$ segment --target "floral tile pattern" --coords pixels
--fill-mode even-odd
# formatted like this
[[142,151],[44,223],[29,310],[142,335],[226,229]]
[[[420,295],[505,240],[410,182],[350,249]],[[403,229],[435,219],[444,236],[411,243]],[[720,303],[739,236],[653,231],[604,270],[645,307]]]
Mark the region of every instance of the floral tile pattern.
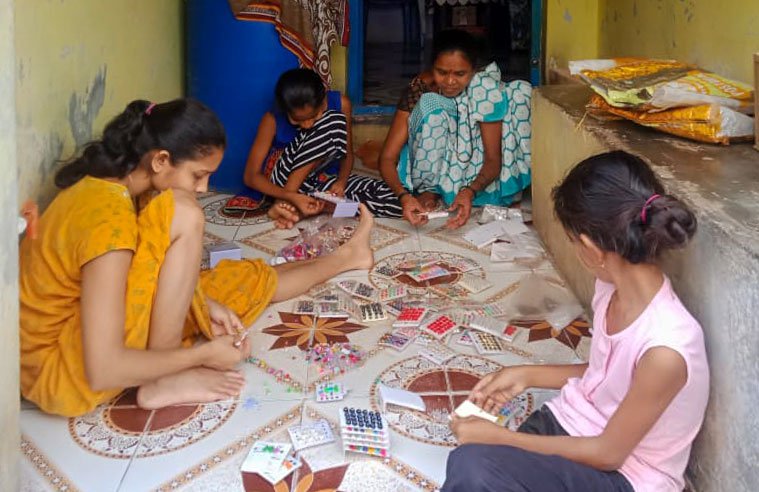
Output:
[[[133,392],[127,392],[87,415],[70,419],[45,415],[31,405],[22,411],[22,490],[77,491],[204,491],[321,492],[437,491],[445,480],[445,459],[456,444],[446,420],[481,376],[504,366],[526,363],[580,363],[588,352],[592,330],[583,316],[560,331],[541,321],[513,322],[519,329],[512,343],[503,343],[503,352],[485,356],[460,341],[460,328],[446,343],[457,355],[443,364],[434,364],[419,355],[420,345],[412,344],[400,351],[377,344],[381,337],[392,329],[393,317],[368,323],[351,317],[327,319],[293,313],[293,305],[302,298],[270,305],[250,329],[252,357],[241,368],[248,383],[238,399],[207,404],[187,404],[148,412],[137,407]],[[476,211],[465,231],[449,231],[436,223],[417,229],[400,220],[379,219],[371,238],[376,260],[373,269],[341,275],[381,288],[403,284],[417,300],[437,309],[450,309],[476,303],[497,305],[507,309],[524,276],[536,270],[562,284],[547,257],[534,264],[491,263],[489,249],[473,249],[460,237],[475,226]],[[340,406],[381,410],[378,394],[379,383],[419,393],[427,406],[425,413],[391,406],[384,411],[390,427],[390,456],[384,459],[343,452],[338,425]],[[335,443],[301,450],[302,466],[279,484],[270,484],[257,474],[241,473],[240,466],[253,442],[260,439],[288,442],[288,426],[326,418],[337,436]],[[200,198],[207,217],[206,244],[237,240],[244,256],[268,259],[298,233],[275,230],[264,213],[252,217],[226,215],[222,209],[229,196],[210,193]],[[346,343],[364,354],[361,360],[332,371],[308,359],[309,349],[316,344]],[[510,426],[516,426],[554,393],[531,390],[520,397]],[[349,391],[345,401],[316,403],[312,392],[317,383],[331,380],[341,381]],[[440,266],[451,274],[419,283],[405,270],[395,277],[386,274],[414,262]],[[457,285],[464,273],[485,279],[493,285],[474,295]]]

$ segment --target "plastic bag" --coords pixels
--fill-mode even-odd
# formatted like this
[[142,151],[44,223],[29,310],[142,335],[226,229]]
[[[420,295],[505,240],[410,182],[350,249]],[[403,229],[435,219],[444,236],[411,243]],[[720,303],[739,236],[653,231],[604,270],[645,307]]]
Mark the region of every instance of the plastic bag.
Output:
[[561,330],[567,326],[584,313],[583,308],[570,292],[553,281],[541,275],[531,274],[522,278],[518,288],[511,298],[509,309],[512,322],[537,322],[544,321],[549,323],[554,329]]
[[524,233],[522,234],[505,234],[498,239],[491,248],[491,253],[490,260],[495,263],[502,262],[514,262],[532,268],[537,267],[545,258],[545,250],[539,238],[533,233]]
[[278,251],[271,261],[272,265],[311,259],[331,253],[351,238],[358,222],[353,219],[332,218],[323,214],[310,221],[302,223],[300,234],[290,243]]
[[747,140],[753,138],[754,128],[754,123],[752,118],[729,108],[715,105],[705,105],[672,109],[653,113],[619,108],[609,105],[602,97],[595,95],[587,105],[588,113],[606,120],[604,113],[629,120],[641,125],[653,128],[671,134],[702,142],[728,144],[732,141]]
[[492,205],[485,205],[482,210],[478,223],[485,224],[497,220],[516,220],[523,221],[522,209],[503,207]]
[[653,112],[674,108],[708,105],[716,105],[749,114],[753,114],[753,90],[751,86],[701,69],[695,66],[671,60],[633,59],[623,59],[570,61],[570,74],[579,76],[583,80],[611,106]]

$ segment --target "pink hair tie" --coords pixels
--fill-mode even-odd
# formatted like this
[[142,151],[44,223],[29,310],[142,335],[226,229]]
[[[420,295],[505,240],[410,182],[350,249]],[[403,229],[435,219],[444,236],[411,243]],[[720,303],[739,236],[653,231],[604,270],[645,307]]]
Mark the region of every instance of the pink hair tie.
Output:
[[647,219],[647,209],[652,202],[661,197],[661,195],[657,194],[653,194],[652,196],[648,198],[643,206],[641,211],[640,216],[642,222],[645,226]]
[[149,103],[151,104],[147,107],[145,111],[144,110],[145,115],[150,115],[153,109],[156,105],[156,103]]

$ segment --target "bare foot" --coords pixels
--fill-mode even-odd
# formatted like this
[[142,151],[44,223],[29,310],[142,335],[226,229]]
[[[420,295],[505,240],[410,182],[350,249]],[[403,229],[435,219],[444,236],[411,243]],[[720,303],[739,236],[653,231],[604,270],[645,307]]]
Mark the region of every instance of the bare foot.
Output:
[[276,201],[266,214],[275,222],[275,227],[279,229],[292,229],[296,223],[300,220],[300,218],[295,207],[289,203],[281,201]]
[[441,199],[440,195],[433,192],[428,191],[420,194],[416,197],[418,201],[427,212],[436,210],[440,203]]
[[374,264],[374,257],[370,243],[371,233],[374,223],[374,218],[369,210],[364,204],[360,204],[360,219],[359,224],[350,240],[335,251],[335,255],[341,255],[345,260],[345,271],[360,269],[371,269]]
[[194,368],[161,378],[154,382],[141,386],[137,393],[137,404],[144,409],[156,409],[172,405],[194,403],[204,403],[237,397],[245,384],[244,376],[239,371],[219,371],[207,368]]

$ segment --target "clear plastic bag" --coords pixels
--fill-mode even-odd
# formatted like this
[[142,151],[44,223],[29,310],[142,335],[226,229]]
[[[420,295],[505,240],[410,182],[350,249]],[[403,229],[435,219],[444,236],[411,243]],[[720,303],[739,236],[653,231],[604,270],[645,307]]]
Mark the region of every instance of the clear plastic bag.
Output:
[[531,274],[522,278],[518,288],[511,298],[509,311],[512,321],[530,322],[547,321],[554,329],[561,330],[584,313],[583,308],[570,292],[556,282],[538,274]]
[[311,259],[331,253],[351,238],[357,225],[357,221],[353,219],[333,218],[323,215],[299,225],[302,231],[293,241],[278,251],[271,261],[273,265]]

